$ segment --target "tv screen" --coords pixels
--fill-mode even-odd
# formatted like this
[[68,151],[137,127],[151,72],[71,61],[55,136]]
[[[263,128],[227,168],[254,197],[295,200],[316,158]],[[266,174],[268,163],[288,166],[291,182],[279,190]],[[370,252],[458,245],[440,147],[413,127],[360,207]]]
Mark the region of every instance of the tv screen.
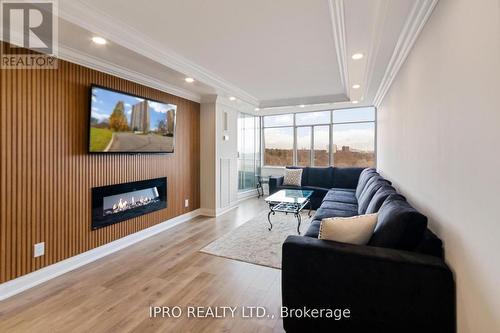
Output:
[[94,153],[170,153],[174,152],[175,133],[176,105],[164,103],[94,85],[91,89],[91,101],[89,147],[89,152]]

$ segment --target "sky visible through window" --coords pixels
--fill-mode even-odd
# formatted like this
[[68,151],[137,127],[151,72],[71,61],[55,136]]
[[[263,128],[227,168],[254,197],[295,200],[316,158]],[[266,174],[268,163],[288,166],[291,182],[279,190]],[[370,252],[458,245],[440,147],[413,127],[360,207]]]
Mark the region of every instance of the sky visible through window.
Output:
[[[371,107],[346,109],[331,111],[308,112],[295,114],[295,122],[293,114],[287,114],[264,117],[264,139],[265,149],[264,153],[265,165],[289,165],[293,163],[293,155],[297,164],[302,165],[326,166],[333,160],[335,165],[356,166],[370,166],[374,165],[375,117],[375,109]],[[294,141],[297,145],[294,151]]]
[[[374,136],[373,127],[366,124],[353,124],[340,127],[337,127],[338,131],[334,131],[333,135],[336,141],[351,145],[363,150],[372,150],[373,146]],[[373,108],[356,108],[358,109],[335,110],[333,113],[333,123],[360,122],[366,121],[369,122],[374,121],[374,112]],[[266,147],[285,149],[289,149],[291,141],[293,143],[293,131],[285,128],[273,130],[273,135],[266,136]],[[330,123],[329,117],[330,111],[326,111],[328,118],[325,116],[325,112],[313,112],[301,114],[296,114],[297,118],[297,126],[302,125],[326,124]],[[272,116],[264,116],[264,127],[279,126],[293,126],[293,118],[291,113],[286,115]],[[320,141],[328,143],[328,132],[322,131],[316,134],[325,137]],[[298,142],[305,142],[304,137],[298,138]],[[299,131],[298,136],[303,135]],[[318,120],[327,120],[322,122]]]

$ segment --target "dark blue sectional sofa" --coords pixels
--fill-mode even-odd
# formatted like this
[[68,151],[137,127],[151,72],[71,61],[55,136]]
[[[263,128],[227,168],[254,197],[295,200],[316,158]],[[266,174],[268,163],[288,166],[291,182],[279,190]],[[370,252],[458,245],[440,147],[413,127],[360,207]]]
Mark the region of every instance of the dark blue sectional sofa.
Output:
[[[318,188],[313,206],[316,210],[312,223],[304,236],[289,236],[283,244],[282,265],[282,304],[288,309],[327,309],[348,308],[351,314],[349,319],[294,317],[283,317],[284,329],[289,332],[456,332],[455,307],[455,284],[452,272],[443,260],[444,253],[441,240],[427,228],[427,218],[411,206],[402,195],[398,194],[390,182],[377,173],[376,169],[338,168],[305,168],[302,188],[313,189]],[[367,245],[354,245],[317,239],[321,220],[328,217],[345,217],[378,212],[378,222],[372,237]],[[281,176],[270,179],[270,192],[283,188]]]
[[311,190],[315,191],[311,200],[312,209],[317,210],[321,204],[323,199],[330,189],[335,188],[350,189],[354,190],[356,188],[360,174],[363,170],[363,168],[348,168],[326,167],[322,168],[310,167],[297,167],[289,166],[288,169],[302,169],[302,182],[300,187],[283,185],[284,177],[270,177],[269,182],[269,192],[271,194],[282,189],[298,189]]

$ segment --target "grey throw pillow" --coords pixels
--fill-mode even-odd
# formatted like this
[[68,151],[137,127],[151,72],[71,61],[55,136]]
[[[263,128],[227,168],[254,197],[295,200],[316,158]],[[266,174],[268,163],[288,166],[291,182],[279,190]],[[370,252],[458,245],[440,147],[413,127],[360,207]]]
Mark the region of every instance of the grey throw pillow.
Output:
[[283,185],[288,186],[301,186],[302,174],[303,169],[285,169],[285,177],[284,175]]

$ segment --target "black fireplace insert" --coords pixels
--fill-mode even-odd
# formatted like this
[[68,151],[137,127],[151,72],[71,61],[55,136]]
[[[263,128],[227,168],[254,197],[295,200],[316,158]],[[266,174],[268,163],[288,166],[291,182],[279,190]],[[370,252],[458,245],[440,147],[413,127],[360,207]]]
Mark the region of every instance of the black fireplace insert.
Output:
[[112,185],[92,188],[92,221],[91,228],[93,230],[126,220],[155,211],[166,208],[167,206],[167,177],[153,179]]

